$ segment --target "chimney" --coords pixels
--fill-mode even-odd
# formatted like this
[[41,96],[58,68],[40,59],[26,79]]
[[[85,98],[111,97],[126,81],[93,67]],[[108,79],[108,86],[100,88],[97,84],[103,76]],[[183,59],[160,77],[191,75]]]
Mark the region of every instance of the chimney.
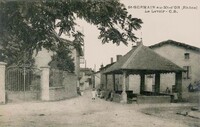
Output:
[[102,64],[101,67],[102,68],[105,66]]
[[113,62],[113,57],[111,57],[111,65]]
[[142,45],[141,44],[141,42],[136,42],[136,46]]
[[142,38],[136,42],[136,46],[142,45],[143,44],[142,39]]
[[138,46],[136,45],[132,45],[132,49]]
[[117,61],[121,59],[122,55],[118,55],[116,56],[117,60]]

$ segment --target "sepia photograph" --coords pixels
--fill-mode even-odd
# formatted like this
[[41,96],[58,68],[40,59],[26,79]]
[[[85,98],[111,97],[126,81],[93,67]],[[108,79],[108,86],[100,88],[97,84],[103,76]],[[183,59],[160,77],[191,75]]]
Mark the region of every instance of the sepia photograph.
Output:
[[0,127],[200,127],[200,0],[194,0],[82,0],[0,0]]

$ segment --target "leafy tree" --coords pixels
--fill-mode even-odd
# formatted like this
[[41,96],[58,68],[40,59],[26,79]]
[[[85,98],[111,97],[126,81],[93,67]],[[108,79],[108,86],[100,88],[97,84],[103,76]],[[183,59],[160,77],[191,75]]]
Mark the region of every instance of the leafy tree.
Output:
[[74,59],[73,60],[70,54],[72,53],[68,50],[64,49],[63,50],[56,52],[56,54],[52,56],[52,61],[48,64],[53,68],[57,68],[57,69],[66,71],[70,72],[74,72],[74,68],[75,69],[73,61]]
[[[71,45],[75,46],[77,50],[80,50],[81,45],[83,42],[83,34],[76,29],[76,18],[79,18],[85,20],[89,23],[97,26],[99,33],[99,39],[101,39],[103,44],[111,42],[118,45],[121,43],[127,45],[127,41],[135,41],[137,37],[133,34],[135,30],[140,29],[142,23],[141,19],[133,18],[132,15],[128,14],[127,10],[124,5],[119,2],[119,0],[62,0],[58,1],[52,0],[40,0],[36,1],[0,1],[0,35],[1,33],[0,40],[1,44],[5,49],[14,50],[11,54],[19,57],[22,55],[18,52],[33,52],[33,50],[39,51],[43,47],[49,50],[58,51],[60,46],[58,45]],[[60,37],[63,33],[74,38],[70,44],[66,44]],[[59,29],[58,33],[54,30]],[[17,49],[14,48],[17,46]]]
[[71,55],[72,51],[69,49],[73,49],[67,46],[67,48],[65,44],[65,46],[59,45],[58,44],[58,49],[52,57],[52,59],[49,63],[49,66],[53,68],[70,72],[74,72],[75,66],[74,67],[74,62],[73,62],[74,60]]
[[0,52],[0,61],[4,61],[6,62],[8,66],[12,65],[15,66],[13,65],[23,66],[21,65],[25,64],[29,66],[33,66],[35,61],[33,57],[32,58],[33,54],[33,50],[28,49],[28,48],[23,50],[22,48],[23,46],[23,42],[21,41],[15,41],[14,39],[11,41],[6,42],[8,43],[2,43],[2,47],[3,47]]

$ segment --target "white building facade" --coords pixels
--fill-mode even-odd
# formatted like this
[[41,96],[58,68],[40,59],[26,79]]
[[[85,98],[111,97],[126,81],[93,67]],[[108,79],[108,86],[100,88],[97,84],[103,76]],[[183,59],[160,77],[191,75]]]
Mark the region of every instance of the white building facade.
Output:
[[[192,46],[182,43],[171,40],[168,40],[151,46],[149,47],[155,51],[155,52],[164,57],[186,70],[186,72],[183,72],[182,87],[182,92],[183,98],[187,98],[188,94],[188,87],[190,83],[193,84],[198,81],[200,80],[200,48]],[[168,87],[172,92],[172,88],[175,83],[174,73],[169,73],[171,74],[165,74],[161,75],[161,83],[163,87],[161,87],[161,91],[166,91],[164,90]],[[148,84],[146,85],[147,87],[147,89],[151,89],[150,83],[151,84],[152,82],[152,86],[154,82],[152,77],[150,76],[149,78],[146,78]]]

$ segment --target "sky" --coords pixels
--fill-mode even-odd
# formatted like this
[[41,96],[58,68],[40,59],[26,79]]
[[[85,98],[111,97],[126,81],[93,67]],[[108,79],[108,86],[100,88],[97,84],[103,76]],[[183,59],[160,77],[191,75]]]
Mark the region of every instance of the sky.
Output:
[[[200,0],[121,0],[122,4],[123,2],[131,15],[134,17],[141,18],[143,22],[141,30],[136,32],[137,37],[142,38],[143,45],[148,46],[167,40],[172,40],[188,44],[193,46],[200,47]],[[111,56],[116,62],[116,55],[124,55],[131,49],[132,43],[130,42],[128,46],[121,44],[118,46],[114,44],[110,43],[102,44],[98,38],[99,32],[95,26],[89,24],[84,21],[78,21],[85,35],[84,39],[85,43],[85,56],[86,64],[81,64],[81,67],[86,67],[91,68],[97,71],[102,64],[105,66],[111,62]],[[154,12],[157,10],[164,10],[162,9],[147,9],[145,14],[145,9],[141,8],[134,8],[134,6],[152,6],[166,8],[164,13]],[[177,13],[168,13],[175,11]],[[176,9],[179,8],[181,9]]]

